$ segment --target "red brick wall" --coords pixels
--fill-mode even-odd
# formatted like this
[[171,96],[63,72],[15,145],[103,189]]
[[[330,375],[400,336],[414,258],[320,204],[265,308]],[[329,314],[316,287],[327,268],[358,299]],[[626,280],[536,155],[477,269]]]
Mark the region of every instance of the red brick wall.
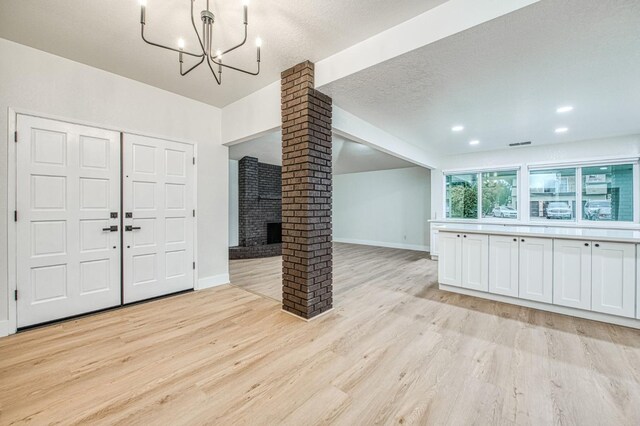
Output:
[[320,314],[332,308],[332,226],[331,221],[332,167],[331,159],[332,141],[331,123],[332,111],[332,99],[314,89],[314,64],[305,62],[281,73],[282,120],[282,149],[283,155],[282,176],[283,278],[283,309],[308,319]]

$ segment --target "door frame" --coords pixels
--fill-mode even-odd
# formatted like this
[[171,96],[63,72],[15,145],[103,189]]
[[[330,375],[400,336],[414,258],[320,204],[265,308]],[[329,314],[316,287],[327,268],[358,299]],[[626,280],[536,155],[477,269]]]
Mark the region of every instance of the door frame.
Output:
[[[194,289],[198,290],[199,265],[197,232],[198,216],[197,196],[198,192],[198,144],[190,141],[174,139],[162,135],[154,134],[127,129],[111,124],[97,123],[44,113],[21,108],[8,107],[7,140],[7,256],[7,287],[8,323],[5,330],[0,318],[0,337],[17,333],[17,302],[13,296],[17,288],[17,223],[12,219],[17,207],[17,152],[14,137],[17,127],[18,114],[39,118],[59,121],[77,125],[97,128],[120,133],[121,150],[124,134],[129,134],[166,140],[193,146],[195,160],[194,205],[196,213],[193,223],[193,248],[196,265],[193,278]],[[122,197],[122,161],[120,165],[121,185],[121,199]],[[121,265],[121,291],[123,286],[122,277],[122,262]],[[122,199],[120,207],[122,209]]]

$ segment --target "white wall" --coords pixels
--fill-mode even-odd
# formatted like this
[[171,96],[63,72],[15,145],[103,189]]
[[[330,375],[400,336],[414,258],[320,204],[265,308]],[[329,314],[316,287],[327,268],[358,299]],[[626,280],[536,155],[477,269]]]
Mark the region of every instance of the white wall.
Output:
[[8,315],[7,250],[7,154],[8,136],[9,107],[76,120],[86,123],[96,123],[108,128],[197,143],[198,162],[198,253],[199,285],[212,285],[228,279],[228,205],[228,148],[221,145],[221,113],[220,109],[97,69],[2,39],[0,39],[0,56],[2,60],[0,71],[0,189],[2,195],[0,203],[0,306],[0,336],[6,326]]
[[430,216],[430,170],[419,167],[338,175],[333,177],[333,231],[334,241],[345,242],[428,251],[429,240],[427,220]]
[[524,172],[528,164],[537,163],[574,162],[621,157],[640,157],[640,135],[626,136],[564,143],[512,148],[501,150],[474,153],[445,157],[441,159],[442,169],[433,171],[432,186],[431,190],[432,210],[432,219],[442,220],[443,216],[443,193],[442,170],[470,169],[509,166],[520,166]]
[[239,189],[238,170],[239,164],[238,160],[229,160],[229,243],[229,247],[238,246],[239,242]]

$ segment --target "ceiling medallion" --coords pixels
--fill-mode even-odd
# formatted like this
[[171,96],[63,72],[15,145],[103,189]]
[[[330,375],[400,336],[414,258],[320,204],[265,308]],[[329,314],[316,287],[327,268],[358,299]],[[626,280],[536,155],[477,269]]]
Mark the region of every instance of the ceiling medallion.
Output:
[[[206,1],[206,9],[200,13],[200,18],[202,22],[202,29],[200,34],[197,27],[194,16],[194,4],[195,0],[190,0],[191,4],[191,22],[199,42],[201,53],[195,53],[184,50],[184,39],[179,39],[177,48],[170,47],[149,41],[145,36],[146,14],[147,0],[140,0],[141,8],[140,25],[141,23],[141,37],[147,44],[179,53],[180,75],[184,76],[205,62],[205,60],[214,77],[219,86],[222,82],[222,69],[227,68],[236,71],[255,76],[259,74],[260,70],[260,50],[262,42],[260,38],[256,38],[257,54],[257,70],[254,72],[242,69],[223,63],[223,56],[232,51],[244,45],[247,41],[248,29],[248,0],[244,0],[244,37],[241,43],[224,51],[218,50],[214,54],[212,51],[212,43],[213,27],[215,20],[215,15],[210,11],[209,0]],[[183,67],[184,55],[200,60],[184,71]],[[217,74],[214,69],[217,68]]]

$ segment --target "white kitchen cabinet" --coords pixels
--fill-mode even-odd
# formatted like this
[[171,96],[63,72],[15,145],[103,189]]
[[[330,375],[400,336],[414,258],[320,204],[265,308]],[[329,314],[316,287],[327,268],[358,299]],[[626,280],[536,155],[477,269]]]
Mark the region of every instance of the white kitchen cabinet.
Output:
[[448,285],[462,287],[462,235],[458,233],[440,232],[438,237],[439,243],[438,277],[440,283]]
[[636,248],[634,244],[622,243],[594,242],[592,249],[592,310],[598,312],[625,317],[636,317],[635,307],[636,301]]
[[488,292],[489,266],[488,256],[489,248],[489,239],[488,235],[472,234],[463,234],[462,241],[462,287],[484,292]]
[[637,299],[636,306],[636,318],[640,320],[640,245],[636,247],[636,258],[637,260],[636,271],[637,276],[636,281],[636,295]]
[[489,292],[492,293],[514,297],[518,297],[519,265],[519,243],[517,237],[505,236],[491,235],[489,241]]
[[552,267],[553,257],[553,240],[546,238],[537,238],[521,237],[519,244],[519,298],[540,302],[551,303],[553,298],[553,271]]
[[553,303],[557,305],[588,310],[591,309],[592,269],[592,243],[587,241],[555,239],[553,249]]

